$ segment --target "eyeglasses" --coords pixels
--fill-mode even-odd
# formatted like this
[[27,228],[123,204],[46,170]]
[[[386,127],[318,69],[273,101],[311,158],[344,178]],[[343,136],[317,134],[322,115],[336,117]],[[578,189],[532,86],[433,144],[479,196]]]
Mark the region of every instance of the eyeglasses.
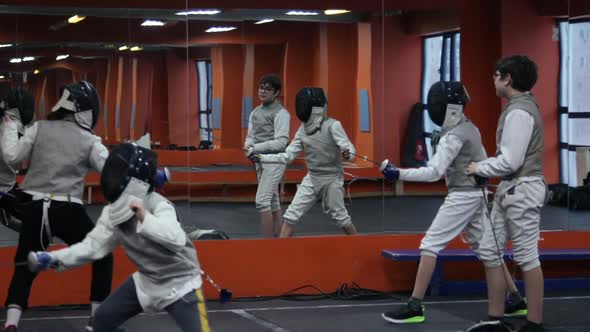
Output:
[[258,89],[261,91],[274,92],[275,89],[273,87],[269,86],[264,86],[260,85]]

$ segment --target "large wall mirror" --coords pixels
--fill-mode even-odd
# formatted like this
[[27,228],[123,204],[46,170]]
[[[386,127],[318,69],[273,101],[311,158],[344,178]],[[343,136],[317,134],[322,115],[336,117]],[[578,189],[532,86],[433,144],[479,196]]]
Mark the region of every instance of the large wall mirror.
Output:
[[[568,1],[522,0],[489,5],[501,23],[501,32],[487,31],[469,20],[469,11],[483,10],[476,5],[460,1],[422,1],[409,3],[372,1],[313,9],[308,0],[301,8],[229,8],[203,8],[194,1],[143,8],[85,8],[6,5],[0,8],[2,30],[0,54],[0,89],[23,85],[35,95],[37,120],[45,118],[56,100],[60,85],[83,79],[94,83],[100,92],[102,111],[95,131],[108,147],[131,139],[158,151],[161,165],[169,168],[173,177],[161,192],[176,204],[185,229],[197,239],[209,230],[219,230],[234,240],[275,236],[264,230],[262,213],[254,204],[260,175],[243,150],[252,113],[261,103],[260,79],[274,73],[283,84],[276,98],[289,114],[289,142],[302,124],[295,113],[295,95],[305,86],[322,87],[328,100],[328,116],[339,121],[356,149],[356,159],[344,162],[343,188],[344,204],[359,234],[425,233],[447,192],[443,180],[431,183],[386,182],[377,170],[384,158],[401,167],[425,166],[432,156],[431,137],[436,129],[424,107],[427,91],[434,82],[464,80],[466,74],[489,82],[489,91],[466,86],[474,100],[487,98],[493,93],[493,60],[485,68],[472,59],[485,49],[484,39],[501,49],[496,58],[517,53],[529,56],[539,65],[539,80],[532,92],[538,97],[545,125],[544,174],[552,189],[552,201],[543,209],[542,230],[583,229],[586,220],[576,188],[584,185],[590,162],[585,134],[584,84],[588,85],[587,58],[588,12],[582,2],[568,21]],[[342,235],[319,201],[302,216],[295,230],[294,236]],[[287,210],[307,170],[301,154],[286,169],[278,188],[282,214]],[[494,137],[501,106],[499,100],[493,114],[484,115],[474,106],[465,112],[480,129],[489,156],[495,153]],[[85,198],[94,217],[103,205],[96,174],[89,177]]]

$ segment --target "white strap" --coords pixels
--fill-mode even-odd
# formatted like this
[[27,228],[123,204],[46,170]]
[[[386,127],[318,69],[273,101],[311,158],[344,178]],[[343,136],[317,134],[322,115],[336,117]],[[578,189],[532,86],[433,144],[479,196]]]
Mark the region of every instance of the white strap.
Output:
[[74,112],[76,112],[76,107],[74,102],[67,100],[70,96],[70,94],[69,90],[65,89],[61,97],[52,109],[52,113],[60,109],[61,108]]
[[83,201],[79,198],[73,197],[70,195],[62,195],[48,194],[34,191],[30,190],[25,190],[25,192],[33,196],[31,200],[41,200],[48,199],[54,201],[69,202],[76,203],[82,205],[83,205]]
[[42,223],[40,233],[40,239],[43,250],[46,250],[46,248],[43,244],[43,230],[45,229],[47,234],[48,240],[48,244],[51,244],[52,240],[52,234],[49,222],[48,213],[48,208],[50,207],[51,201],[50,199],[44,199],[43,202],[43,208]]

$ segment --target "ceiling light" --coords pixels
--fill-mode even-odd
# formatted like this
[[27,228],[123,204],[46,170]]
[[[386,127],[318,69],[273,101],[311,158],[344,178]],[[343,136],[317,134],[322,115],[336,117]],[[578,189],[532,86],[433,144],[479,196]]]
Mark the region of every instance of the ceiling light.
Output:
[[224,32],[231,31],[237,29],[237,27],[212,27],[208,29],[205,31],[211,33],[216,32]]
[[262,24],[269,23],[274,21],[274,19],[264,19],[260,20],[254,23],[257,24]]
[[35,60],[35,57],[27,56],[28,57],[24,57],[23,56],[22,61],[31,61]]
[[0,75],[0,79],[4,79],[6,77],[4,75]]
[[40,72],[40,70],[36,69],[35,69],[33,73],[35,74],[39,74]]
[[4,48],[14,46],[11,44],[0,44],[0,48]]
[[143,48],[139,46],[134,46],[130,48],[130,51],[139,51],[143,50]]
[[287,15],[304,16],[308,16],[319,15],[319,13],[310,11],[299,11],[293,10],[295,11],[290,11],[285,14]]
[[156,20],[146,20],[140,25],[143,26],[163,26],[166,24],[162,21]]
[[128,49],[129,49],[129,47],[125,45],[121,46],[117,49],[120,51],[124,51]]
[[58,55],[56,58],[57,61],[65,59],[69,57],[69,54],[64,54],[66,55]]
[[215,15],[221,13],[221,10],[190,10],[192,11],[188,11],[178,12],[174,14],[181,16],[194,15]]
[[12,58],[11,60],[10,58],[10,63],[18,63],[22,62],[22,59],[20,58]]
[[75,15],[69,18],[68,17],[68,22],[72,24],[78,23],[86,18],[85,16],[84,16]]
[[326,15],[336,15],[348,13],[350,12],[349,10],[339,9],[327,9],[329,10],[325,10],[324,13]]

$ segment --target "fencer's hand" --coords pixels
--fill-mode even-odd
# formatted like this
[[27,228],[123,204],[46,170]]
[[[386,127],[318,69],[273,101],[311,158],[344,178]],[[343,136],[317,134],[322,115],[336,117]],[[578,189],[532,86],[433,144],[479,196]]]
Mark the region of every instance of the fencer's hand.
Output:
[[242,150],[244,151],[246,157],[248,158],[250,154],[252,149],[253,149],[253,146],[251,145],[246,145],[248,146],[245,145]]
[[349,149],[347,148],[343,150],[342,151],[342,155],[343,159],[348,160],[350,159],[351,153]]
[[45,270],[49,268],[57,268],[58,264],[58,260],[54,255],[49,252],[41,251],[35,252],[29,252],[27,259],[28,267],[31,272],[37,272]]
[[388,159],[385,159],[382,163],[380,167],[380,170],[386,179],[391,182],[397,181],[399,179],[400,173],[399,168],[394,165],[394,164],[390,163]]
[[255,163],[256,163],[260,162],[260,155],[254,152],[254,149],[252,145],[248,150],[247,153],[247,158],[251,161]]
[[478,169],[478,164],[476,162],[472,162],[467,166],[466,173],[469,175],[473,175],[477,173]]
[[142,224],[145,218],[145,208],[143,202],[140,200],[134,200],[130,203],[129,207],[133,210],[137,219]]

